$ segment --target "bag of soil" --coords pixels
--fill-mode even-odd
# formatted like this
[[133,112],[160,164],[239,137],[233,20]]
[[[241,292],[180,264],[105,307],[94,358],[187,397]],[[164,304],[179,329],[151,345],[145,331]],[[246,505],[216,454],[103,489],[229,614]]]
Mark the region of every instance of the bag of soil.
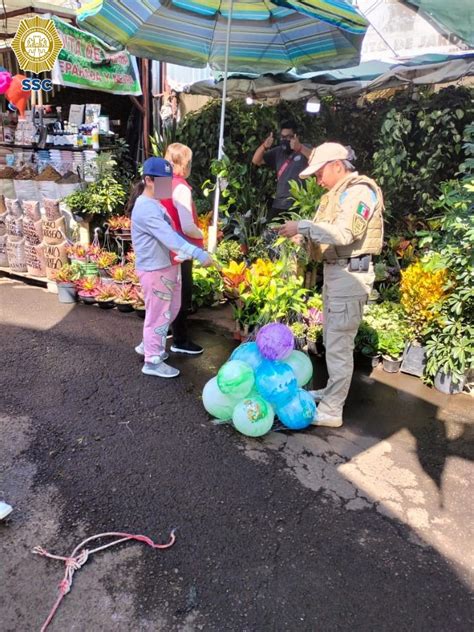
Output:
[[14,241],[8,236],[6,250],[7,250],[8,264],[12,272],[22,273],[26,273],[27,269],[25,247],[25,240],[24,238],[18,241]]

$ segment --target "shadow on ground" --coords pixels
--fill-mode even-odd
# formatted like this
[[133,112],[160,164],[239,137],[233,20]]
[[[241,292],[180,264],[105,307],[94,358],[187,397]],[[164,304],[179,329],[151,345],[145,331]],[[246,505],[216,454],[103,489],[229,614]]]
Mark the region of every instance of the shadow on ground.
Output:
[[[410,527],[369,502],[359,511],[350,511],[322,486],[303,483],[287,466],[293,453],[284,435],[252,441],[239,436],[229,427],[212,426],[200,403],[201,388],[229,354],[234,344],[207,328],[196,327],[195,338],[207,348],[201,359],[177,358],[174,364],[183,370],[181,379],[166,381],[143,377],[133,347],[140,339],[141,322],[133,315],[104,313],[93,307],[78,306],[71,309],[58,305],[54,296],[15,284],[0,287],[2,303],[0,337],[2,385],[1,418],[4,438],[3,481],[0,486],[16,507],[10,521],[0,528],[1,553],[5,560],[0,571],[7,630],[38,628],[55,598],[55,586],[62,573],[61,566],[28,554],[34,543],[63,555],[84,536],[115,528],[166,540],[170,527],[178,527],[178,543],[166,553],[135,545],[91,560],[82,570],[50,630],[171,631],[203,630],[210,631],[471,630],[472,614],[467,573],[433,548],[416,542]],[[406,430],[415,440],[417,457],[424,471],[440,486],[448,457],[472,459],[465,442],[468,425],[452,440],[440,426],[435,405],[359,373],[350,394],[348,424],[336,432],[321,429],[298,435],[302,458],[308,458],[307,439],[313,446],[350,437],[352,456],[342,465],[349,466],[361,453],[357,436],[367,451],[391,437]],[[330,471],[335,480],[347,482],[346,474],[339,474],[337,458]]]

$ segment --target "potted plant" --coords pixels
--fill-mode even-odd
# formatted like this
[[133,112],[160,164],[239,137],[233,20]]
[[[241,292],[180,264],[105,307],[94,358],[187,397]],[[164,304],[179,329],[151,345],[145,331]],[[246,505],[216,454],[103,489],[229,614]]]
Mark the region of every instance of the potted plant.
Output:
[[118,259],[118,255],[116,253],[105,250],[102,250],[98,256],[96,260],[100,276],[103,278],[110,278],[108,273],[108,269],[115,265]]
[[108,227],[111,232],[123,236],[129,236],[131,231],[131,218],[124,215],[112,216],[108,221]]
[[446,285],[448,277],[446,268],[440,262],[438,255],[430,254],[421,261],[414,262],[402,271],[400,288],[401,294],[401,304],[411,328],[413,336],[405,348],[401,370],[405,372],[419,377],[423,376],[426,363],[426,350],[422,343],[425,337],[425,333],[431,322],[436,321],[446,297]]
[[98,305],[101,309],[111,309],[115,307],[114,301],[116,297],[116,286],[113,284],[103,284],[103,283],[98,286],[96,298]]
[[370,293],[368,299],[368,304],[371,305],[375,304],[379,301],[380,295],[378,291],[374,288],[373,288]]
[[127,282],[129,282],[136,286],[139,286],[140,284],[139,278],[135,268],[135,265],[132,263],[127,263],[125,266]]
[[322,339],[322,325],[313,324],[308,327],[306,333],[306,337],[308,348],[308,352],[318,356],[318,344]]
[[146,310],[145,306],[143,290],[140,286],[135,287],[135,300],[133,304],[133,308],[134,308],[136,313],[139,318],[144,319],[146,314]]
[[371,368],[376,368],[381,360],[381,355],[379,349],[379,339],[377,330],[372,326],[368,324],[365,320],[361,321],[355,340],[355,349],[360,352],[364,362],[368,362]]
[[382,355],[383,363],[383,367],[386,372],[394,373],[399,371],[401,364],[402,356],[405,346],[405,339],[402,331],[394,329],[390,329],[385,331],[380,331],[378,335],[379,339],[378,345]]
[[134,311],[133,305],[136,300],[136,294],[132,285],[130,284],[123,284],[119,287],[118,287],[115,299],[115,304],[118,310],[125,313]]
[[96,298],[98,291],[98,282],[97,278],[93,277],[86,277],[77,281],[78,295],[84,304],[90,305],[96,303]]
[[55,272],[54,279],[56,281],[58,292],[58,300],[62,303],[75,303],[77,296],[76,283],[81,277],[81,268],[75,264],[64,264],[60,269]]
[[118,284],[127,283],[128,281],[129,271],[126,266],[119,264],[113,266],[109,269],[109,273],[114,282]]
[[117,179],[117,163],[109,154],[105,153],[98,156],[96,162],[97,171],[98,173],[96,179],[81,190],[76,191],[65,198],[65,202],[77,220],[82,221],[90,221],[96,216],[107,217],[121,210],[126,202],[127,196],[127,183],[123,178]]
[[290,327],[293,333],[295,340],[296,347],[299,349],[303,349],[306,343],[306,335],[307,327],[305,323],[299,321],[294,323]]
[[436,389],[445,394],[456,394],[463,391],[468,374],[474,367],[474,325],[460,321],[445,321],[442,326],[433,326],[430,331],[428,340],[426,344],[427,354],[426,372],[428,379],[432,379]]

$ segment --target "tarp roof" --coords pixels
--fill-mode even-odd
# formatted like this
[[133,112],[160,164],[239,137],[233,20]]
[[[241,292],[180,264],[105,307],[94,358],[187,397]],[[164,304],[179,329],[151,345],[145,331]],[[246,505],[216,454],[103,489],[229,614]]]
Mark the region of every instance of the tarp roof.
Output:
[[423,10],[426,15],[430,16],[435,23],[440,27],[456,34],[466,42],[469,46],[474,48],[474,4],[472,0],[406,0],[408,4],[412,5]]
[[[456,81],[463,77],[474,76],[474,52],[464,55],[445,56],[441,55],[429,55],[402,62],[390,64],[386,62],[376,61],[365,62],[356,67],[328,72],[317,73],[310,78],[300,79],[290,74],[255,77],[239,77],[233,76],[228,79],[227,91],[230,98],[244,98],[250,95],[260,99],[271,99],[278,98],[288,100],[295,100],[316,95],[322,96],[332,94],[343,96],[351,96],[399,86],[410,83],[417,85],[429,85]],[[195,83],[188,90],[193,94],[215,97],[221,96],[222,82],[216,84],[212,79]]]

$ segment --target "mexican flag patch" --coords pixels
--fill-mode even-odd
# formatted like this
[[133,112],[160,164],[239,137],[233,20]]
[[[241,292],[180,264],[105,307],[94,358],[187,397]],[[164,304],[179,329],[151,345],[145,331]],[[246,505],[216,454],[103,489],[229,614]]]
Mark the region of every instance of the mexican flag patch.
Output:
[[361,201],[358,206],[357,209],[356,213],[365,220],[368,221],[369,217],[370,219],[371,214],[370,207],[369,209],[368,205]]

